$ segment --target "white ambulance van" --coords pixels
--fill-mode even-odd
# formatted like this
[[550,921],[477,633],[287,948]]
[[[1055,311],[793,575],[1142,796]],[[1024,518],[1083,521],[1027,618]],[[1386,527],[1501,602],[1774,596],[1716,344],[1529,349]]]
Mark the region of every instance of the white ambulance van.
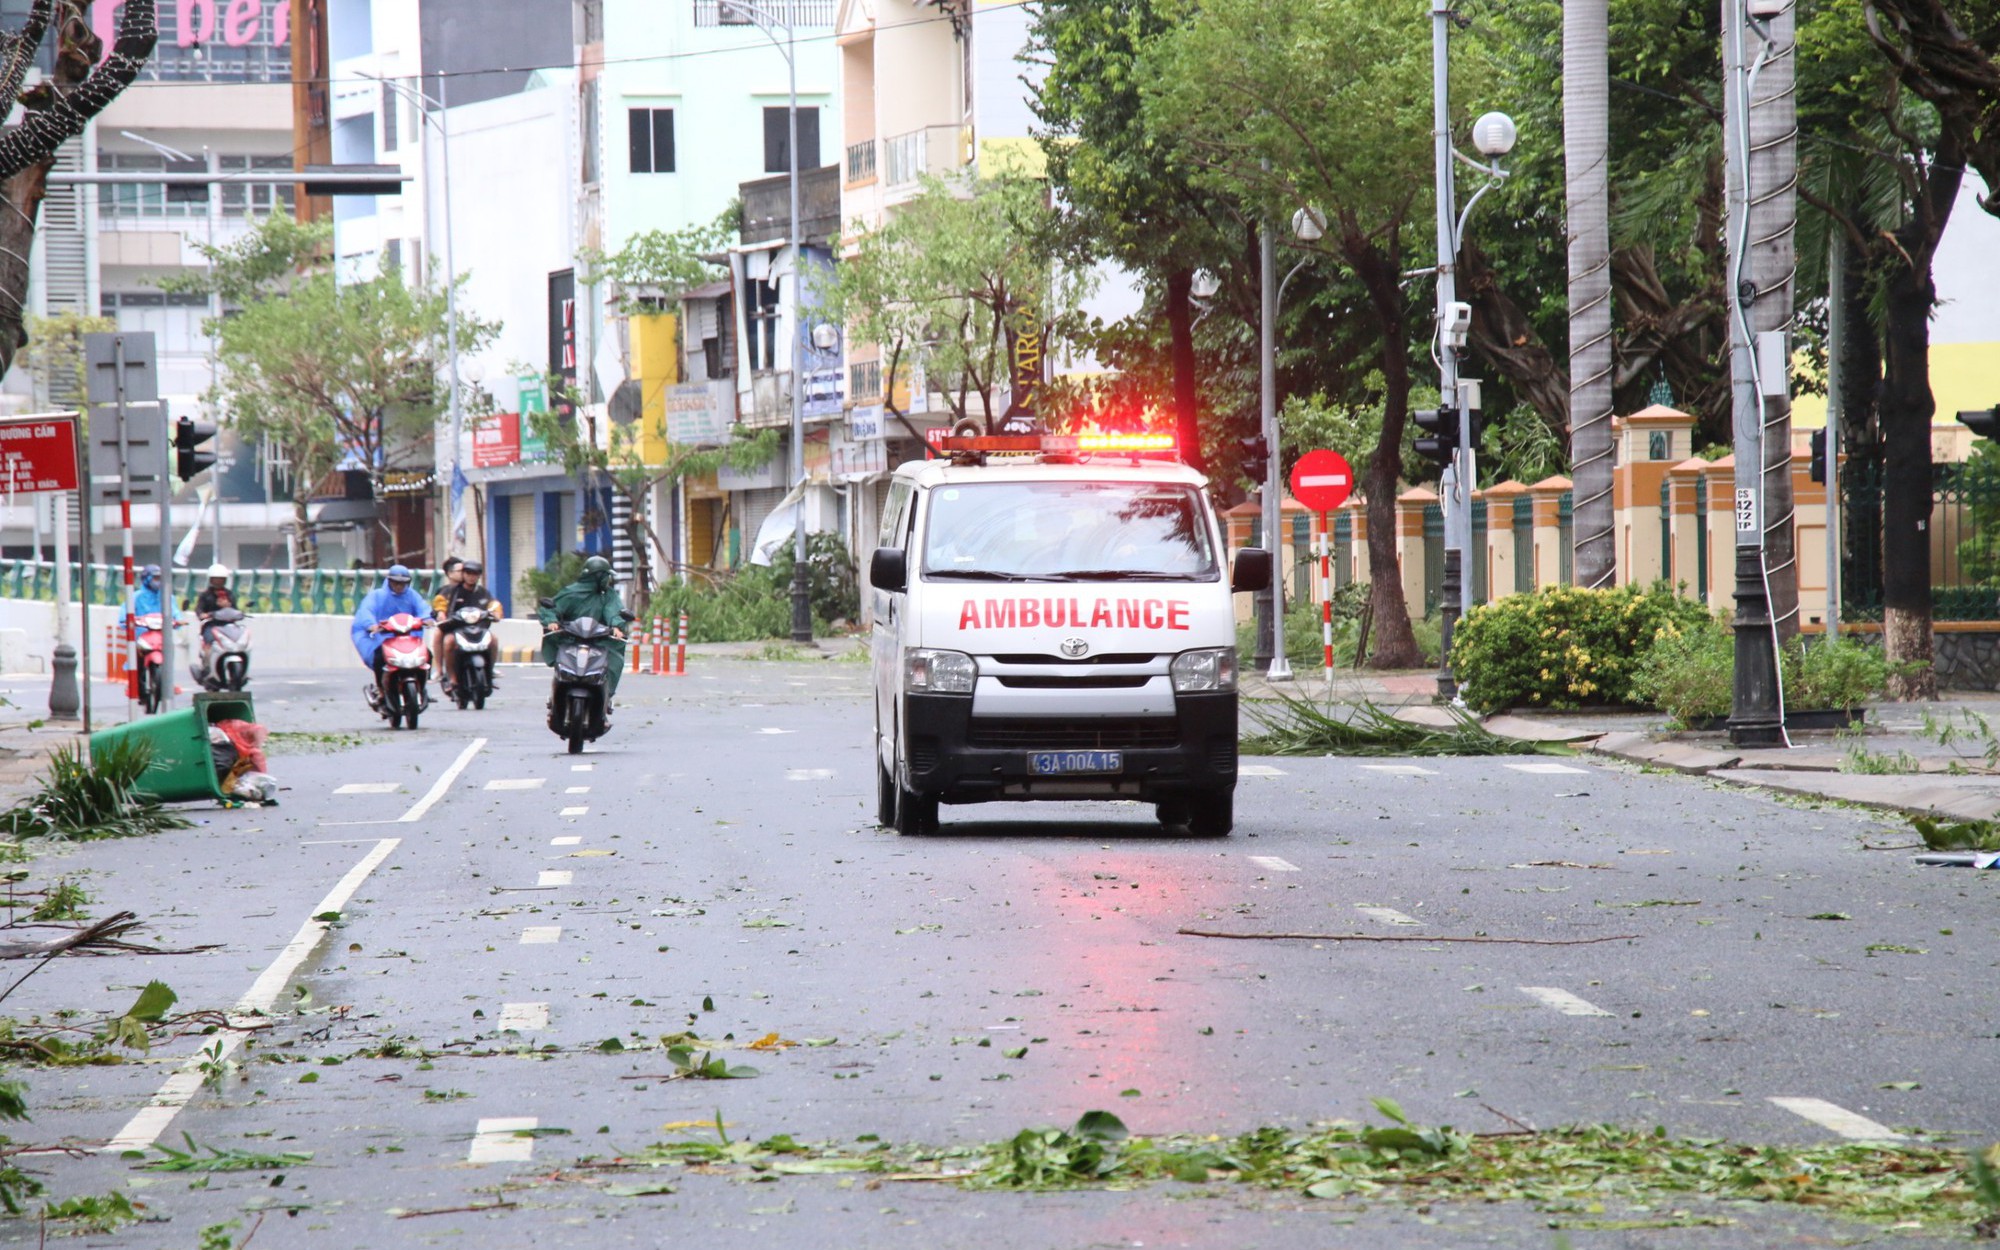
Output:
[[1154,803],[1160,822],[1209,837],[1231,831],[1238,758],[1237,662],[1232,594],[1263,589],[1272,575],[1268,551],[1238,551],[1233,571],[1203,476],[1173,459],[1165,436],[1084,435],[1063,437],[970,436],[945,439],[942,458],[904,465],[895,471],[871,565],[878,820],[906,835],[935,830],[940,805],[1023,800],[1123,799]]

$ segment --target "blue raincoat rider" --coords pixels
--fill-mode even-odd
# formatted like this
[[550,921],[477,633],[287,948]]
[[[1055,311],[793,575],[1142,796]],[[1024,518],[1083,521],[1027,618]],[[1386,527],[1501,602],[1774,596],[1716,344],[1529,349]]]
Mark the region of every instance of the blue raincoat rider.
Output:
[[376,674],[376,683],[369,688],[371,700],[379,695],[383,668],[382,641],[378,632],[380,623],[401,612],[423,619],[430,615],[429,605],[412,590],[412,573],[406,566],[398,564],[388,569],[384,582],[364,598],[354,614],[350,633],[358,655]]
[[161,568],[156,565],[147,565],[141,572],[139,585],[129,606],[121,615],[120,622],[122,628],[130,619],[163,614]]

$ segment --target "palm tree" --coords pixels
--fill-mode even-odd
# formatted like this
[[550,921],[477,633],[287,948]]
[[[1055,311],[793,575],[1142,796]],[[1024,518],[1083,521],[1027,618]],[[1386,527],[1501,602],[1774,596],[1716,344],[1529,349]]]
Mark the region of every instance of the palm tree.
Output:
[[1579,586],[1610,586],[1616,577],[1612,490],[1614,441],[1612,432],[1613,370],[1608,188],[1608,0],[1565,0],[1563,47],[1564,136],[1566,153],[1570,336],[1570,422],[1574,515],[1574,577]]

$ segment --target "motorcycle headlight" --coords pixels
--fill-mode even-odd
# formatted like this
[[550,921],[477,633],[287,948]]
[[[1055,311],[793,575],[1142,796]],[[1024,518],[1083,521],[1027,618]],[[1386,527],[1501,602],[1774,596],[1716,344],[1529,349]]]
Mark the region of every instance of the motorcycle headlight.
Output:
[[1237,688],[1237,657],[1234,647],[1185,651],[1172,660],[1170,669],[1174,690],[1178,693],[1228,691]]
[[965,694],[973,693],[978,667],[970,655],[954,651],[911,648],[905,651],[906,687],[910,692]]

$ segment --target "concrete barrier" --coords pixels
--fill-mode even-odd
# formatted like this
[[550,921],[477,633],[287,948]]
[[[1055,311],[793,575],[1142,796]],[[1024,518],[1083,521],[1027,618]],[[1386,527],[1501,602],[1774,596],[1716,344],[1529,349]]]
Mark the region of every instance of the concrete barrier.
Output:
[[[350,636],[351,616],[290,614],[252,615],[252,675],[263,669],[339,669],[360,666]],[[56,636],[56,608],[53,603],[0,598],[0,668],[8,672],[49,673]],[[495,636],[505,662],[536,659],[542,631],[534,620],[508,619],[496,623]],[[92,605],[89,614],[92,675],[102,675],[104,630],[118,623],[118,608]],[[195,630],[176,629],[175,679],[185,684]],[[82,624],[82,607],[73,604],[69,610],[72,645],[76,643]]]

